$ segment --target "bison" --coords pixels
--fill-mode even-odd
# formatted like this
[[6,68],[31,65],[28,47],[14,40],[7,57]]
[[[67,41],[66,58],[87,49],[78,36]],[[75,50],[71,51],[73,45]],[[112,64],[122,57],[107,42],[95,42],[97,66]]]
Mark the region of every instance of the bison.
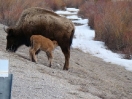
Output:
[[49,67],[51,67],[51,62],[53,57],[52,52],[58,45],[57,41],[52,41],[49,39],[43,36],[39,35],[32,35],[30,39],[31,43],[31,48],[29,50],[29,54],[31,58],[32,61],[37,62],[37,59],[35,54],[39,54],[38,53],[40,50],[45,51],[49,61],[50,62]]
[[37,7],[32,7],[34,8],[29,8],[24,10],[21,15],[16,24],[14,27],[9,27],[5,29],[5,31],[7,34],[7,41],[6,50],[13,52],[17,51],[18,48],[22,45],[31,46],[30,39],[31,36],[34,35],[42,35],[50,39],[50,40],[54,40],[58,42],[58,44],[60,47],[65,57],[65,63],[63,69],[64,70],[68,70],[69,66],[70,52],[70,47],[72,43],[74,33],[75,29],[74,24],[69,20],[68,19],[57,14],[52,11]]

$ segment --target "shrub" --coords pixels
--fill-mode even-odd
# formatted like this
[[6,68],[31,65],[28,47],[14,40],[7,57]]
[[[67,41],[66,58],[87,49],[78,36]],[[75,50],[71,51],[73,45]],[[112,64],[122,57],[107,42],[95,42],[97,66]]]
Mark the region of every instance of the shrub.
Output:
[[65,3],[66,7],[72,7],[79,8],[81,4],[82,5],[86,0],[63,0]]
[[132,6],[132,2],[130,1],[111,1],[97,0],[96,2],[94,1],[89,2],[85,3],[82,7],[81,5],[79,14],[82,14],[89,19],[89,24],[91,27],[91,28],[95,29],[95,39],[98,40],[104,41],[105,43],[108,47],[109,48],[114,51],[118,51],[122,52],[126,54],[126,58],[128,58],[131,56],[132,52],[132,20],[131,22],[132,16],[132,12],[131,14]]
[[52,10],[65,9],[65,4],[63,0],[45,0],[46,3]]
[[61,9],[65,7],[64,2],[61,1],[63,0],[37,0],[39,1],[35,0],[0,0],[0,14],[1,12],[0,17],[0,23],[10,26],[15,24],[19,17],[22,11],[27,8],[32,7],[43,7],[43,8],[56,10],[57,9]]
[[[95,18],[94,24],[95,24],[96,35],[95,39],[99,40],[103,40],[110,49],[117,50],[122,50],[126,47],[126,43],[124,39],[124,37],[125,33],[129,30],[128,25],[130,25],[129,22],[131,21],[131,17],[132,17],[130,13],[131,12],[130,10],[127,2],[108,2],[106,5],[103,15],[102,19],[99,20]],[[100,36],[100,31],[102,36],[98,37],[99,34]],[[102,24],[98,25],[99,22]],[[98,21],[100,21],[97,23],[95,22]],[[99,33],[98,31],[99,29]]]
[[94,16],[96,12],[95,2],[91,1],[85,3],[79,8],[80,10],[78,14],[80,16],[84,18],[88,18],[89,19],[89,23],[88,23],[91,28],[93,29],[94,27]]
[[79,10],[80,8],[80,10],[78,14],[80,16],[84,18],[88,18],[89,20],[88,26],[89,25],[91,29],[94,29],[94,19],[96,18],[94,18],[96,14],[100,13],[104,13],[103,12],[105,8],[103,7],[105,7],[105,3],[109,1],[110,0],[90,0],[86,2],[81,6],[80,6]]

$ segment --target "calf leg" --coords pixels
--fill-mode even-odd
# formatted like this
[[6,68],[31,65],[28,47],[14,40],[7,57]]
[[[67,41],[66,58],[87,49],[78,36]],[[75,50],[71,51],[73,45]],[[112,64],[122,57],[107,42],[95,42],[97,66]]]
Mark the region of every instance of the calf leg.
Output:
[[37,58],[36,58],[34,49],[31,48],[29,51],[30,57],[32,61],[33,62],[37,62]]
[[30,55],[33,62],[37,62],[37,60],[36,53],[37,55],[40,50],[40,46],[33,46],[35,47],[31,48],[29,52],[30,52]]
[[49,67],[51,67],[52,58],[53,58],[52,52],[46,52],[47,58],[48,56],[49,63]]
[[37,57],[38,59],[38,54],[40,51],[40,49],[38,49],[35,53],[35,54]]

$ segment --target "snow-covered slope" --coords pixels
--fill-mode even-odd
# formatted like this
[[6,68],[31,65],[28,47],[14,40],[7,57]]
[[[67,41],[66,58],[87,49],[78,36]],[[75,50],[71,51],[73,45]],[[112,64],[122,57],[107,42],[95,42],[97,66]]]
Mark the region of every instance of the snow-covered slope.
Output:
[[[77,14],[79,10],[74,8],[67,8],[66,11],[57,11],[56,13],[63,15],[63,14],[69,19],[71,20],[76,24],[80,26],[76,26],[75,35],[75,37],[73,41],[72,47],[74,48],[78,48],[87,53],[89,53],[93,55],[103,59],[104,61],[109,62],[113,64],[117,64],[121,66],[123,66],[128,70],[132,71],[132,60],[123,59],[122,56],[122,55],[115,53],[107,49],[107,48],[104,44],[104,42],[99,41],[95,41],[94,39],[95,35],[95,31],[90,29],[88,25],[87,27],[88,20],[87,19],[83,19],[78,17]],[[74,15],[72,14],[73,12],[74,14]],[[76,12],[76,16],[75,14]]]

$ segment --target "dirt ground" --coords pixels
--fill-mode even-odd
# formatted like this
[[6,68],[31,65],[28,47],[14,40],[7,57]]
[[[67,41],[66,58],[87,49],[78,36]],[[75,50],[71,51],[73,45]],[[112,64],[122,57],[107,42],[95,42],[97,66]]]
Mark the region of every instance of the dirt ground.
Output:
[[0,59],[8,59],[10,64],[9,71],[13,76],[12,94],[12,98],[10,99],[132,99],[132,72],[125,70],[125,68],[120,66],[109,63],[104,62],[102,59],[95,57],[88,53],[85,53],[79,50],[80,49],[75,49],[71,48],[70,69],[67,71],[61,70],[63,69],[64,61],[64,56],[62,53],[60,48],[55,49],[54,54],[54,58],[52,64],[52,68],[48,67],[48,60],[45,53],[44,52],[40,52],[38,56],[38,62],[37,64],[30,61],[29,56],[29,48],[25,46],[20,47],[16,53],[12,53],[8,52],[5,50],[6,44],[6,34],[3,30],[3,25],[0,25]]

